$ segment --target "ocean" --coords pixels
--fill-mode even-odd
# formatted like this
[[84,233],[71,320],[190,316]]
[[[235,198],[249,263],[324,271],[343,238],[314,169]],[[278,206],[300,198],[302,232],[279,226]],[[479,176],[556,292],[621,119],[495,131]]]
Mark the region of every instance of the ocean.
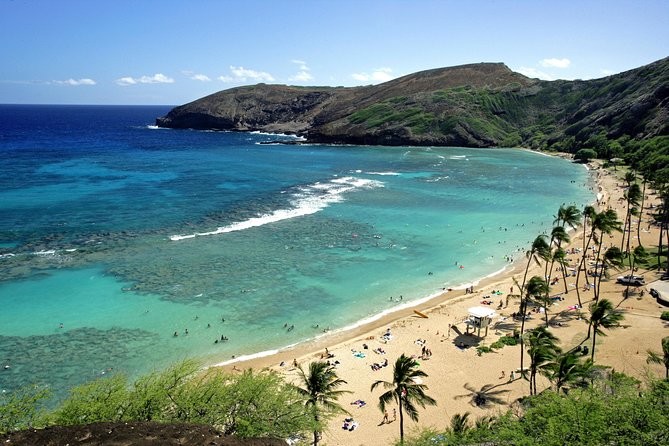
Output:
[[135,377],[187,358],[197,358],[205,365],[256,356],[347,329],[433,296],[447,288],[458,288],[504,270],[514,258],[521,257],[535,235],[550,230],[557,208],[564,203],[582,207],[595,199],[590,177],[584,167],[559,158],[516,149],[340,146],[285,144],[296,139],[287,135],[158,129],[152,124],[171,107],[143,106],[68,106],[0,105],[0,362],[0,390],[11,391],[25,384],[49,385],[59,399],[73,386],[116,371]]

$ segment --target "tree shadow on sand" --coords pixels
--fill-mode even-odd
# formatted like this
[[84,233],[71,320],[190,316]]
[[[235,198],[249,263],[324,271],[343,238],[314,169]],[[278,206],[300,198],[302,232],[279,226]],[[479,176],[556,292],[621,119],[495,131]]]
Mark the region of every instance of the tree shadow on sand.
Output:
[[454,396],[455,399],[469,398],[471,406],[482,408],[488,408],[494,405],[503,405],[506,403],[502,395],[511,391],[508,389],[497,389],[497,388],[505,385],[507,383],[492,385],[494,384],[487,384],[478,389],[472,386],[467,382],[464,386],[468,393],[461,395]]

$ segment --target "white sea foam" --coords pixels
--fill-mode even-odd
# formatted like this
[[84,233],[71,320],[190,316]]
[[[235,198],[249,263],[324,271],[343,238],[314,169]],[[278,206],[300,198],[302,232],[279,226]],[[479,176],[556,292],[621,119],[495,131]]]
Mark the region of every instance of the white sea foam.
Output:
[[181,235],[173,235],[169,237],[171,241],[176,241],[204,236],[209,236],[243,230],[289,219],[313,214],[326,208],[331,204],[340,202],[344,200],[343,194],[359,189],[367,189],[379,187],[383,187],[383,183],[378,181],[358,178],[350,177],[333,178],[330,182],[324,183],[319,182],[299,188],[292,200],[293,207],[288,209],[281,209],[226,226],[218,228],[212,231]]
[[367,172],[365,173],[369,175],[388,176],[397,176],[401,175],[401,174],[397,172],[390,171],[388,172]]
[[41,251],[33,252],[34,255],[40,255],[44,256],[55,255],[57,251],[53,250],[45,250]]
[[289,349],[297,345],[297,343],[294,343],[279,349],[268,350],[252,354],[236,356],[235,358],[218,363],[213,365],[212,367],[217,367],[224,366],[236,363],[260,358],[274,355],[284,350]]
[[305,141],[306,139],[305,137],[292,134],[280,133],[265,132],[259,131],[252,131],[248,133],[250,134],[259,135],[270,136],[274,136],[285,137],[290,138],[294,140]]

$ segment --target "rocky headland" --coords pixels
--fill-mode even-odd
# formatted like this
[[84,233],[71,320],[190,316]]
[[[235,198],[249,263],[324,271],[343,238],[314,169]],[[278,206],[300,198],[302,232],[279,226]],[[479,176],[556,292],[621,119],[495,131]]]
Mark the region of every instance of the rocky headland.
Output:
[[303,136],[311,143],[382,145],[420,145],[479,147],[512,146],[569,151],[583,147],[594,134],[611,139],[628,138],[645,139],[667,134],[669,118],[669,57],[648,65],[604,78],[585,81],[542,81],[514,72],[502,63],[480,63],[417,72],[374,86],[348,87],[304,87],[260,84],[224,90],[172,109],[167,115],[156,120],[159,127],[285,133]]

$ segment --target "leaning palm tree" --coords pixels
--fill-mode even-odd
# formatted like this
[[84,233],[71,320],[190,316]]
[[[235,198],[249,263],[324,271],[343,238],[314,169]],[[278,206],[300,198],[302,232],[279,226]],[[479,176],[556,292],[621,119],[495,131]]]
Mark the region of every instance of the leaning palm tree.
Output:
[[402,354],[395,362],[393,369],[393,381],[391,382],[380,380],[375,381],[370,388],[372,392],[380,385],[389,390],[379,396],[379,408],[384,413],[387,405],[393,400],[398,404],[399,412],[400,443],[403,443],[404,437],[404,428],[403,424],[405,412],[414,421],[418,421],[418,410],[416,405],[420,405],[423,409],[426,405],[436,405],[436,401],[425,393],[427,386],[418,382],[421,377],[428,377],[426,373],[418,369],[418,362],[412,358]]
[[[590,234],[586,237],[587,229],[587,222],[592,221],[597,213],[593,206],[588,205],[584,209],[582,214],[583,216],[583,244],[581,256],[577,269],[576,284],[577,298],[579,307],[582,307],[582,302],[580,296],[580,279],[581,271],[584,267],[590,243],[593,238],[594,232],[591,228]],[[586,283],[590,283],[586,274]]]
[[562,273],[564,288],[564,293],[568,294],[569,291],[567,283],[567,266],[568,264],[566,251],[562,247],[558,247],[553,254],[553,261],[558,264]]
[[[599,236],[595,235],[595,240],[598,245],[598,248],[595,260],[596,269],[599,262],[600,263],[601,253],[604,243],[604,234],[610,235],[615,231],[622,232],[622,224],[618,219],[617,213],[613,209],[608,209],[595,215],[592,223],[593,231],[599,231]],[[595,302],[599,299],[599,283],[595,286]],[[601,276],[599,282],[601,281]]]
[[538,371],[546,367],[561,351],[558,345],[558,338],[549,331],[547,327],[540,326],[527,333],[528,352],[528,356],[530,360],[529,375],[530,395],[537,395],[536,376]]
[[663,364],[665,368],[665,379],[669,379],[669,336],[663,338],[661,342],[663,353],[661,354],[648,350],[647,364],[648,363]]
[[521,284],[517,284],[520,290],[520,296],[519,313],[521,316],[521,339],[521,371],[523,366],[523,358],[524,348],[522,344],[522,335],[524,328],[525,314],[527,307],[528,299],[525,290],[527,277],[530,266],[533,262],[540,266],[540,260],[547,261],[550,257],[550,247],[548,243],[548,239],[546,235],[541,234],[535,238],[531,245],[530,249],[525,253],[528,260]]
[[316,361],[309,364],[309,368],[308,373],[304,371],[302,367],[298,367],[303,387],[296,387],[298,391],[305,399],[305,405],[312,413],[315,424],[313,433],[314,437],[313,445],[317,446],[320,436],[322,424],[322,420],[333,414],[338,412],[347,413],[336,401],[338,397],[345,393],[351,392],[337,389],[347,382],[339,378],[333,366],[321,361]]
[[[630,264],[630,274],[634,274],[637,262],[639,261],[643,262],[647,259],[648,253],[642,245],[638,245],[638,246],[634,248],[633,253],[629,256]],[[625,297],[629,297],[629,290],[631,286],[631,281],[628,281],[625,292]]]
[[[552,253],[550,265],[546,261],[545,272],[545,276],[550,284],[553,271],[554,263],[557,261],[556,254],[563,253],[562,244],[570,243],[570,238],[564,227],[560,226],[555,226],[551,232],[551,246],[556,245],[555,252]],[[566,272],[563,264],[561,270],[564,278]],[[565,293],[569,292],[568,291],[565,277]]]
[[525,289],[521,290],[525,297],[520,300],[524,299],[525,305],[521,305],[522,310],[520,314],[521,320],[520,339],[520,347],[521,351],[520,360],[520,366],[521,374],[524,373],[524,329],[526,317],[525,313],[527,304],[532,299],[537,299],[545,295],[548,289],[548,285],[545,280],[538,276],[533,276],[527,283]]
[[[600,269],[598,275],[594,278],[596,279],[595,296],[594,300],[596,303],[599,299],[601,282],[604,276],[609,277],[609,273],[608,272],[609,268],[620,268],[623,266],[624,256],[618,247],[612,246],[605,251],[604,255],[598,263]],[[597,271],[597,264],[595,267],[595,271]],[[588,331],[588,336],[591,334]]]
[[631,171],[626,173],[625,178],[627,185],[627,190],[624,195],[626,200],[626,211],[624,223],[624,229],[620,249],[629,253],[630,242],[631,236],[632,210],[639,205],[641,198],[641,191],[640,187],[636,182],[636,174]]
[[596,336],[598,335],[607,336],[599,327],[609,329],[619,327],[624,317],[620,311],[614,308],[613,304],[607,299],[602,299],[601,301],[595,302],[590,306],[590,313],[589,324],[592,329],[592,334],[593,340],[592,344],[591,359],[594,364],[594,358],[596,342]]

